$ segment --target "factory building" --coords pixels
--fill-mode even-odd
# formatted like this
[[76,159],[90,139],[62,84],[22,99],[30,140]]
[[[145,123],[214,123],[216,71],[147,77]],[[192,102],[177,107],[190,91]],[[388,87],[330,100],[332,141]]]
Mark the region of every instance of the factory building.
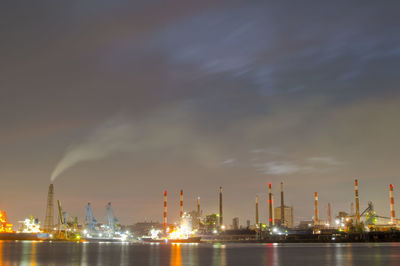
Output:
[[[284,206],[284,222],[282,226],[289,228],[294,228],[294,210],[293,206]],[[274,208],[275,216],[275,220],[278,222],[276,223],[280,223],[281,219],[281,206]]]

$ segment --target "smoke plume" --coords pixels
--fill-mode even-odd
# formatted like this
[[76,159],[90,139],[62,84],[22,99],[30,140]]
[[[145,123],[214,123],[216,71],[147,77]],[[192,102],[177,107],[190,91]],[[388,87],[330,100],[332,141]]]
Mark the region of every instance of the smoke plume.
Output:
[[70,146],[55,168],[51,176],[51,182],[54,182],[55,179],[65,171],[70,168],[81,162],[96,160],[104,158],[115,152],[119,152],[130,151],[132,148],[132,144],[134,136],[134,128],[132,124],[120,118],[115,118],[106,122],[96,129],[80,143]]

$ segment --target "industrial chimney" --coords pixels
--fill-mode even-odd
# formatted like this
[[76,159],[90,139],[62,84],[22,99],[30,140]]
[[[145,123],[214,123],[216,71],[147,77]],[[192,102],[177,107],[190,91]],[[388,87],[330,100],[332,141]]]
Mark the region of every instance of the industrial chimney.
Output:
[[318,225],[319,223],[319,218],[318,203],[318,194],[316,191],[314,195],[315,197],[315,210],[314,221],[314,225]]
[[389,187],[390,189],[390,205],[391,219],[391,223],[394,224],[395,224],[395,214],[394,203],[393,190],[393,186],[391,183]]
[[223,224],[223,213],[222,192],[222,186],[220,186],[219,191],[219,225],[222,226]]
[[167,228],[167,192],[165,189],[164,194],[164,206],[163,221],[163,225],[165,231]]
[[182,218],[183,214],[183,191],[181,188],[180,193],[180,214],[179,218]]
[[284,195],[283,186],[283,182],[281,182],[281,209],[281,226],[285,226],[285,219],[284,215],[285,217],[284,206]]
[[258,205],[258,196],[256,196],[255,205],[255,227],[258,228],[259,228],[259,220]]
[[47,203],[45,219],[44,225],[44,229],[48,231],[48,232],[53,230],[54,228],[54,188],[53,184],[50,184],[48,191]]
[[356,224],[360,224],[360,217],[359,204],[359,200],[358,185],[358,181],[356,178],[355,183],[355,200],[356,216]]
[[269,209],[269,227],[271,228],[273,225],[273,215],[272,198],[272,194],[271,183],[269,183],[268,191],[269,195],[268,201]]
[[332,225],[332,221],[331,210],[331,205],[332,204],[328,203],[327,213],[328,215],[328,219],[329,227],[333,226]]

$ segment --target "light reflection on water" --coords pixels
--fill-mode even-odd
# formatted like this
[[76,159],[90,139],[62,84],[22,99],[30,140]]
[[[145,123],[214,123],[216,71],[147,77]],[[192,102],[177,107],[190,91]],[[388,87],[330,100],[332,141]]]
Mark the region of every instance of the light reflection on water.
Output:
[[151,244],[113,243],[81,243],[57,242],[9,241],[0,241],[0,266],[7,265],[111,265],[187,266],[218,265],[224,266],[233,265],[325,265],[398,265],[400,258],[400,247],[398,243],[371,244],[366,243],[342,244],[207,244],[192,245],[188,244]]

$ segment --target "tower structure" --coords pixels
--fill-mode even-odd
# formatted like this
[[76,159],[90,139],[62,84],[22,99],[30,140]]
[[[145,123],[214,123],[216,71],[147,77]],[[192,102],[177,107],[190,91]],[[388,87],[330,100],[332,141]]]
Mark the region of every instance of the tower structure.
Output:
[[219,225],[222,226],[223,224],[223,204],[222,199],[223,201],[222,194],[222,186],[220,186],[219,191]]
[[182,218],[183,214],[183,191],[181,188],[180,193],[180,214],[179,218]]
[[359,200],[358,185],[358,181],[356,178],[355,183],[355,200],[356,216],[356,224],[360,224],[360,217],[359,204]]
[[328,219],[329,227],[333,226],[332,225],[332,221],[331,210],[331,205],[329,202],[328,205],[327,211]]
[[394,203],[393,190],[393,186],[391,183],[389,187],[390,193],[389,192],[390,200],[390,205],[391,219],[391,223],[394,224],[395,224],[395,214]]
[[44,229],[47,231],[52,231],[54,228],[54,188],[53,184],[50,184],[48,192],[47,203],[45,219],[44,225]]
[[164,194],[164,205],[163,220],[163,227],[165,231],[167,228],[167,192],[165,189]]
[[258,205],[258,196],[256,196],[255,205],[255,227],[258,228],[259,228],[259,220]]
[[284,202],[284,194],[283,187],[283,183],[282,181],[280,185],[281,191],[281,226],[286,226],[285,219]]
[[316,191],[314,195],[315,199],[315,208],[314,221],[314,225],[318,225],[319,223],[319,218],[318,203],[318,194]]
[[200,201],[200,197],[198,197],[197,200],[197,213],[198,217],[201,217],[201,212]]
[[271,183],[269,183],[268,190],[269,199],[268,197],[269,214],[269,227],[271,228],[273,225],[273,215],[272,198],[272,192]]

